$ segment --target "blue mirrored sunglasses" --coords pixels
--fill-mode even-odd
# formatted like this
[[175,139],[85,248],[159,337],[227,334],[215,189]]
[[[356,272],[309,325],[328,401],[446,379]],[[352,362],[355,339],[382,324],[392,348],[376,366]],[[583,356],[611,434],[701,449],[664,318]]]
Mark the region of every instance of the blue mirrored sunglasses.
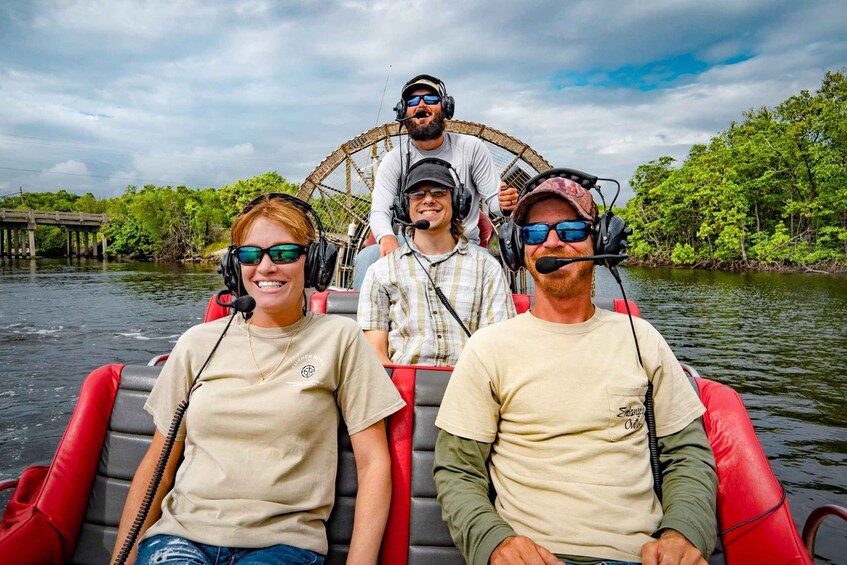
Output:
[[250,245],[236,247],[234,251],[239,262],[243,265],[258,265],[262,260],[264,254],[268,255],[274,264],[287,264],[295,262],[303,255],[307,253],[307,247],[302,245],[290,243],[276,245],[266,248],[262,248],[258,246],[248,246]]
[[407,107],[415,107],[419,105],[422,101],[428,105],[434,105],[439,103],[441,99],[440,95],[430,94],[424,95],[417,95],[409,97],[406,101]]
[[586,240],[591,234],[591,225],[589,222],[576,220],[566,220],[561,222],[551,223],[535,223],[522,226],[520,230],[521,239],[524,244],[537,245],[545,242],[549,234],[550,230],[554,229],[559,239],[563,242],[578,242]]

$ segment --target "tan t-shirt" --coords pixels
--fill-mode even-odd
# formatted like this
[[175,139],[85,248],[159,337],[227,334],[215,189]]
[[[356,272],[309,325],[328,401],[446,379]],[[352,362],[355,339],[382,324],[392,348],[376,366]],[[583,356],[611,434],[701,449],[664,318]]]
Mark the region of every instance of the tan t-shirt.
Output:
[[628,317],[598,308],[592,318],[584,323],[568,325],[542,321],[529,313],[481,330],[472,336],[457,363],[441,405],[435,425],[456,436],[492,444],[490,468],[492,481],[497,493],[495,508],[519,535],[525,535],[554,553],[640,561],[640,549],[658,525],[663,511],[653,492],[643,403],[648,376],[654,384],[654,402],[658,436],[666,436],[682,429],[705,411],[664,339],[646,320],[634,319],[644,370],[639,366]]
[[[340,317],[311,314],[288,328],[251,328],[252,355],[245,322],[238,316],[195,386],[178,439],[185,439],[184,460],[177,472],[174,487],[163,501],[161,517],[144,535],[169,534],[212,545],[250,548],[286,544],[326,554],[327,543],[324,525],[333,505],[338,450],[337,429],[342,416],[351,436],[397,411],[405,405],[355,321]],[[192,381],[226,325],[227,318],[190,328],[177,342],[144,408],[153,415],[157,430],[166,435],[178,404],[185,399]],[[284,361],[274,373],[291,336],[295,334]],[[262,382],[256,364],[267,377]]]

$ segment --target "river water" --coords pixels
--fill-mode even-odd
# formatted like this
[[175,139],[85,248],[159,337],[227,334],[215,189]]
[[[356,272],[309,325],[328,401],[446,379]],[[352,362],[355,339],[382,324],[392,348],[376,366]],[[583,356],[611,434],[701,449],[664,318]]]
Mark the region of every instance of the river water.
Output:
[[[711,272],[629,267],[621,270],[627,297],[636,301],[643,315],[661,331],[681,360],[697,368],[701,375],[734,387],[742,396],[771,465],[785,487],[798,528],[812,509],[828,502],[847,506],[847,372],[843,361],[847,350],[847,276]],[[16,477],[27,464],[49,462],[73,408],[80,383],[91,370],[109,362],[146,363],[152,356],[168,352],[183,331],[202,320],[208,298],[223,285],[212,267],[73,260],[0,260],[0,480]],[[847,563],[847,524],[831,519],[822,525],[817,538],[817,563]],[[607,272],[598,271],[597,296],[621,296]]]

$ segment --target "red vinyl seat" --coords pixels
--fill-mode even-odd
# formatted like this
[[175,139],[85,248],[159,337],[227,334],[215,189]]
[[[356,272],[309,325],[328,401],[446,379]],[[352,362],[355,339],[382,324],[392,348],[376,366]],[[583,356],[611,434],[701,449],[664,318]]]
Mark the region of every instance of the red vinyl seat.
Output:
[[721,539],[727,564],[769,563],[814,565],[795,527],[783,488],[773,473],[756,435],[751,421],[740,397],[732,388],[712,380],[697,378],[697,383],[702,401],[707,410],[704,416],[704,426],[715,456],[719,484],[717,502],[719,531],[723,533]]
[[[327,313],[345,315],[355,319],[356,315],[359,291],[347,290],[328,290],[313,293],[309,300],[309,310],[316,313]],[[208,301],[203,322],[208,322],[229,315],[231,309],[218,305],[214,295]],[[621,313],[626,313],[626,303],[622,298],[606,299],[600,299],[596,300],[597,305]],[[512,294],[517,313],[523,313],[531,308],[533,296],[526,294]],[[637,305],[632,301],[628,301],[632,315],[640,317],[640,312]],[[229,301],[230,295],[224,295],[224,301]]]
[[[19,480],[5,482],[0,489],[17,487],[0,523],[0,562],[5,564],[62,563],[91,564],[107,562],[128,483],[152,433],[152,424],[141,406],[161,367],[110,365],[97,369],[84,381],[75,410],[50,466],[29,467]],[[813,564],[794,525],[782,490],[757,439],[740,397],[730,387],[699,377],[695,381],[707,410],[703,423],[716,457],[719,483],[718,520],[726,563],[737,565],[752,563]],[[441,519],[431,474],[435,436],[434,419],[451,372],[451,368],[391,366],[386,368],[408,406],[388,418],[393,487],[389,520],[384,538],[381,562],[394,565],[420,565],[463,563]],[[327,523],[332,555],[344,554],[352,523],[352,506],[355,468],[351,454],[339,458],[339,483],[336,509],[347,517]],[[347,448],[341,438],[342,452]]]
[[[116,533],[116,527],[130,481],[153,432],[152,422],[142,406],[161,367],[111,365],[94,370],[83,384],[73,414],[50,466],[32,466],[23,472],[21,478],[0,484],[0,490],[16,488],[0,523],[0,563],[15,565],[39,563],[97,564],[107,562]],[[739,565],[754,563],[813,564],[795,527],[781,485],[774,476],[739,395],[726,385],[698,377],[694,379],[706,409],[704,426],[716,457],[718,478],[718,521],[726,564]],[[387,366],[391,379],[408,405],[388,419],[393,486],[390,513],[381,551],[381,562],[393,565],[447,565],[464,563],[441,520],[431,473],[436,431],[434,420],[452,369],[441,367]],[[339,433],[340,450],[336,508],[327,526],[332,561],[344,556],[352,525],[356,473],[348,439]],[[327,291],[309,297],[311,311],[356,316],[358,291]],[[229,314],[229,309],[218,304],[212,296],[203,321],[210,321]],[[599,306],[625,313],[627,304],[621,299],[595,301]],[[517,310],[522,313],[532,305],[532,295],[513,295]],[[628,303],[633,316],[641,313],[633,302]]]

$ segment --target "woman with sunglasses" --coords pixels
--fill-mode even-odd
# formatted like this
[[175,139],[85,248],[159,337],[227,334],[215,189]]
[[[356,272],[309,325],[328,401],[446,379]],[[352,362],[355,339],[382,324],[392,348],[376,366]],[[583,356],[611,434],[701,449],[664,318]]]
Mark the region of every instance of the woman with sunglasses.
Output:
[[138,563],[220,563],[223,556],[237,563],[321,564],[328,548],[324,524],[333,508],[339,417],[345,421],[357,465],[358,491],[348,563],[376,563],[390,502],[390,463],[383,419],[405,405],[355,321],[344,318],[303,313],[308,249],[317,234],[306,213],[307,205],[290,197],[265,196],[250,204],[232,225],[232,250],[244,289],[256,302],[251,316],[236,316],[214,354],[209,354],[228,323],[227,318],[193,327],[178,340],[144,408],[152,414],[157,428],[152,444],[137,470],[122,516],[116,549],[121,545],[141,503],[175,411],[181,401],[191,399],[138,545]]

